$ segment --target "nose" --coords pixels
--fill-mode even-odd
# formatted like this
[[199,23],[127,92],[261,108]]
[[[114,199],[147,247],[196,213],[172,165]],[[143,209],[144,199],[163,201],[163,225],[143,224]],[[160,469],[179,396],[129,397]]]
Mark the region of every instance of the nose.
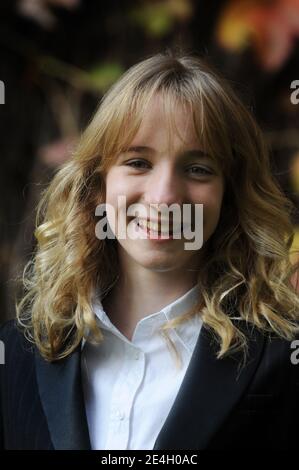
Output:
[[151,175],[147,182],[147,184],[143,196],[145,204],[157,204],[155,205],[165,204],[170,205],[175,203],[181,205],[183,204],[184,194],[184,184],[173,166],[169,164],[159,165],[153,170]]

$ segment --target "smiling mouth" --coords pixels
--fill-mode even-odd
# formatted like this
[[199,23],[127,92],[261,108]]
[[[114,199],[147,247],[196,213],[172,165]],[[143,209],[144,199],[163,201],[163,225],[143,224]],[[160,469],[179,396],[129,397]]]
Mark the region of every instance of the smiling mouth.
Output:
[[176,227],[170,228],[171,223],[162,223],[161,221],[157,222],[151,221],[148,219],[139,219],[137,216],[134,221],[138,227],[149,234],[161,237],[162,236],[166,236],[172,239],[174,234],[181,234],[183,229],[183,224],[176,224]]

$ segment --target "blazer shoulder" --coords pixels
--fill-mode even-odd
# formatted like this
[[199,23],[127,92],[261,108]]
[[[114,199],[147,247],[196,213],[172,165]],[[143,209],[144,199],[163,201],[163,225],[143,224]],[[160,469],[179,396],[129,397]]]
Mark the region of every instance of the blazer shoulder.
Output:
[[20,355],[22,356],[26,355],[33,356],[34,346],[25,336],[24,332],[21,327],[18,323],[16,319],[8,321],[1,325],[0,330],[0,339],[3,345],[5,356],[5,365],[17,359]]
[[299,384],[299,338],[297,333],[293,339],[286,339],[273,335],[267,336],[260,365],[260,369],[267,373],[271,370],[274,375],[278,378],[280,376],[287,380],[287,376],[293,376]]
[[8,338],[9,336],[17,326],[17,320],[15,319],[11,319],[1,324],[0,329],[0,339],[3,340]]

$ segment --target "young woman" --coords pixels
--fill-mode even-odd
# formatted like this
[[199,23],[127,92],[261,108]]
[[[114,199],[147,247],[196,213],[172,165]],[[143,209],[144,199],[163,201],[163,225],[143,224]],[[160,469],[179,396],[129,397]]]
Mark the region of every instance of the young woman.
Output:
[[[294,231],[290,221],[293,208],[271,176],[268,153],[261,131],[250,113],[227,84],[200,58],[166,53],[154,55],[130,68],[104,96],[75,153],[59,170],[44,195],[38,211],[37,250],[24,275],[26,292],[17,306],[18,319],[1,327],[1,338],[5,345],[5,365],[1,366],[1,440],[4,449],[192,449],[291,448],[298,444],[296,426],[299,417],[297,343],[299,300],[291,281],[295,268],[288,260]],[[166,227],[164,208],[190,208],[189,219],[170,212],[171,225]],[[192,245],[186,226],[200,242]]]

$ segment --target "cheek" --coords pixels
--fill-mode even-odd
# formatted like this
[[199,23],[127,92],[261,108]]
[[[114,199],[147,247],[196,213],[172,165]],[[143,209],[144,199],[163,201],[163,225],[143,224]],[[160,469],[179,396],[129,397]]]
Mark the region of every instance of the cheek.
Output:
[[128,177],[124,176],[121,169],[117,168],[111,168],[106,177],[106,195],[105,199],[107,216],[110,226],[115,233],[120,229],[120,233],[124,234],[125,226],[127,219],[127,211],[130,205],[137,200],[137,193],[136,188],[132,187],[132,183]]
[[129,190],[127,180],[120,173],[117,168],[113,168],[107,173],[106,180],[106,202],[116,207],[117,207],[118,196],[128,196],[128,192]]
[[106,193],[105,197],[106,207],[106,213],[109,224],[115,235],[117,228],[117,218],[119,209],[118,204],[118,197],[123,194],[123,190],[120,186],[121,180],[117,175],[117,173],[113,167],[108,172],[106,176]]
[[203,211],[208,215],[217,217],[221,210],[222,201],[223,197],[223,185],[221,182],[217,182],[217,183],[204,186],[203,185],[197,193],[195,198],[193,196],[193,200],[199,203],[203,204]]

